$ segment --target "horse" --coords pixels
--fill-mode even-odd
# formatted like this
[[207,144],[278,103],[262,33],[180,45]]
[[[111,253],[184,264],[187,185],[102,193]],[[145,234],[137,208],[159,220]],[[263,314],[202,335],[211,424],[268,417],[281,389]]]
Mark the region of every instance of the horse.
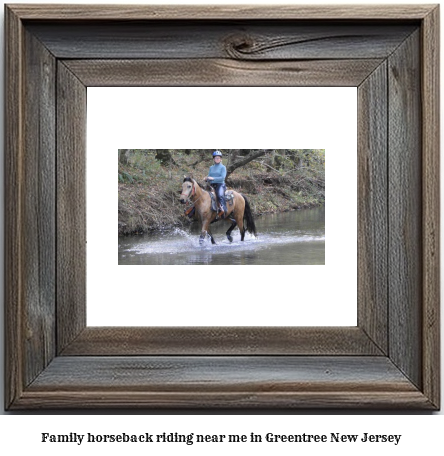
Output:
[[[204,241],[208,233],[212,244],[216,244],[210,229],[210,224],[216,221],[217,216],[217,212],[212,210],[211,197],[209,192],[201,188],[197,182],[192,177],[185,177],[182,184],[182,192],[180,196],[180,202],[183,204],[188,203],[195,208],[196,214],[202,225],[201,234],[199,240],[200,246]],[[249,202],[245,196],[235,191],[232,191],[234,196],[232,204],[227,203],[227,211],[226,215],[222,220],[232,223],[226,233],[227,238],[231,243],[233,240],[231,234],[234,228],[238,225],[241,236],[241,241],[244,241],[246,231],[257,236],[255,224]]]

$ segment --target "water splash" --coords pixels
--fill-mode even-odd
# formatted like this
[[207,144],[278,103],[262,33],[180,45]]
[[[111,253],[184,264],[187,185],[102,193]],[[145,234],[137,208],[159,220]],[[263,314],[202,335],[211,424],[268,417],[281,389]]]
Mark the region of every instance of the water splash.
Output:
[[143,255],[190,253],[195,253],[197,249],[210,251],[214,254],[240,251],[262,249],[277,245],[312,242],[321,242],[325,241],[325,235],[311,235],[283,233],[267,233],[257,237],[246,233],[244,242],[240,240],[240,234],[234,236],[233,242],[230,242],[225,238],[216,237],[216,244],[212,245],[208,235],[204,242],[201,246],[198,235],[188,233],[178,228],[166,235],[162,237],[154,242],[145,241],[133,246],[125,251]]

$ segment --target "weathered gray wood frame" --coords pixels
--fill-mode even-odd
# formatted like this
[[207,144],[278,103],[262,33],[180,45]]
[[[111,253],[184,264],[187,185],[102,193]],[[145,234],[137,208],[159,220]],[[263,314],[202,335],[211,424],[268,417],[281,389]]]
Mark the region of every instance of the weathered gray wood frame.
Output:
[[[8,5],[5,10],[6,28],[6,409],[112,407],[214,407],[407,408],[438,409],[440,405],[439,373],[439,10],[437,5],[316,7],[187,7],[52,5]],[[86,87],[97,85],[329,85],[358,86],[358,327],[344,328],[92,328],[85,325],[85,151]]]

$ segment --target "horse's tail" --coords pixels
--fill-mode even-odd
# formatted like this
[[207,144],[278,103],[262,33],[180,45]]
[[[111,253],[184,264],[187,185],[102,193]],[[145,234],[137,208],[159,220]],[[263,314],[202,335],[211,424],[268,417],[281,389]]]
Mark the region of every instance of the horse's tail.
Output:
[[257,236],[255,224],[253,216],[249,202],[245,195],[241,194],[241,195],[244,199],[245,203],[244,218],[244,225],[246,230],[255,236]]

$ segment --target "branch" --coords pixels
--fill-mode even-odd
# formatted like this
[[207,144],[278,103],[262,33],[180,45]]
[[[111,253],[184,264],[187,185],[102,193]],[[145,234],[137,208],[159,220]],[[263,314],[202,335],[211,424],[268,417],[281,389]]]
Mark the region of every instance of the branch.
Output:
[[261,165],[269,168],[274,171],[280,175],[282,175],[282,173],[277,170],[269,165],[261,161],[257,161],[257,163],[261,164]]
[[239,168],[260,157],[271,151],[272,150],[262,150],[260,151],[254,152],[247,156],[243,159],[237,161],[229,165],[227,171],[227,177],[238,168]]

